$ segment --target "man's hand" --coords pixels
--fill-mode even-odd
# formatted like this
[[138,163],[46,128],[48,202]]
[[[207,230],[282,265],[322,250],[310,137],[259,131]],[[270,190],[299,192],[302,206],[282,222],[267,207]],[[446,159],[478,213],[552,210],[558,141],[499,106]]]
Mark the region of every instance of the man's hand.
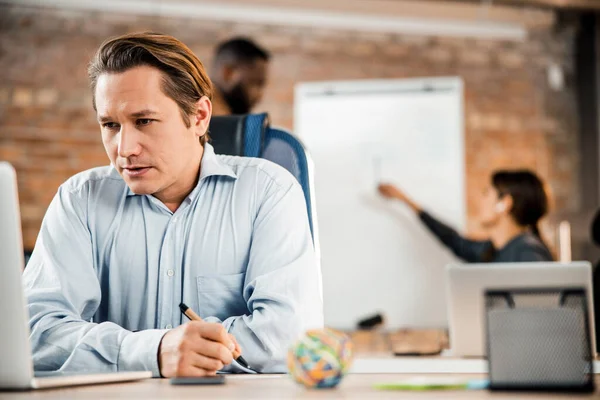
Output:
[[239,344],[235,338],[232,334],[229,334],[229,336],[232,342],[234,343],[235,349],[233,353],[234,353],[234,358],[242,354],[242,350]]
[[236,350],[236,344],[221,324],[201,321],[191,321],[172,330],[164,335],[160,343],[158,352],[160,373],[163,377],[186,376],[202,376],[215,375],[217,371],[233,361],[232,351]]

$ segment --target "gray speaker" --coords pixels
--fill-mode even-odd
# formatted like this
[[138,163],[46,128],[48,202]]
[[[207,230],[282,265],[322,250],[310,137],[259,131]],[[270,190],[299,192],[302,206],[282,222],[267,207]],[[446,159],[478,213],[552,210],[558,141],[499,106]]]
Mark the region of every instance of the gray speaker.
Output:
[[585,289],[581,288],[549,289],[528,290],[489,290],[485,292],[486,316],[486,339],[489,368],[490,390],[515,390],[589,392],[594,390],[593,360],[589,332],[589,324]]

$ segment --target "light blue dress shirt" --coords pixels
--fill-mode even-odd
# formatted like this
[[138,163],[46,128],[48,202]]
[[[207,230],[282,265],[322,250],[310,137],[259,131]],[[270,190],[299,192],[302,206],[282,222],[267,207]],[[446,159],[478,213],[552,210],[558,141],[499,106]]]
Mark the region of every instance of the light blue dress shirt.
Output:
[[[74,176],[60,187],[45,216],[32,257],[23,276],[28,305],[34,366],[36,370],[89,371],[93,372],[147,370],[159,377],[157,353],[160,340],[167,330],[186,322],[177,305],[183,301],[206,320],[221,323],[239,342],[245,358],[253,369],[263,372],[285,372],[285,356],[289,345],[304,330],[323,326],[321,277],[314,251],[302,189],[292,175],[282,168],[266,160],[215,155],[211,145],[205,145],[198,184],[174,213],[152,195],[134,195],[113,167],[94,168]],[[225,370],[244,371],[236,362]]]

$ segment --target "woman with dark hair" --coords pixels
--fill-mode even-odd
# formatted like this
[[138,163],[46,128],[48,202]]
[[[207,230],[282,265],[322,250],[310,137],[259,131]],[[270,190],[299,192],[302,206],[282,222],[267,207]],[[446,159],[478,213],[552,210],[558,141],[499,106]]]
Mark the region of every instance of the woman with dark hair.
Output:
[[419,215],[420,219],[441,242],[452,250],[460,258],[471,263],[492,262],[530,262],[553,261],[553,256],[541,237],[538,224],[541,218],[548,212],[549,202],[543,183],[534,173],[524,170],[516,171],[499,171],[493,174],[490,185],[483,193],[480,206],[480,222],[489,235],[489,241],[475,241],[464,238],[455,231],[430,215],[398,188],[389,184],[380,184],[379,191],[384,197],[396,199],[404,202]]

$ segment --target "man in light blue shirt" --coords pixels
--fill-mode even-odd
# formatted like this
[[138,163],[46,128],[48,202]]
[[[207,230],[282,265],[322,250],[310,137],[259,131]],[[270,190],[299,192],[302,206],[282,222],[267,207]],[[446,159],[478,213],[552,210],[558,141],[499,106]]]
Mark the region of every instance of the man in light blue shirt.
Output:
[[[216,155],[206,138],[211,114],[211,84],[200,61],[186,46],[174,38],[156,33],[129,34],[104,43],[91,63],[89,71],[102,140],[112,165],[79,173],[61,186],[49,207],[24,278],[30,316],[31,339],[35,370],[100,371],[152,370],[155,376],[200,376],[213,374],[219,370],[248,372],[233,360],[233,352],[242,352],[252,369],[263,372],[284,372],[287,347],[304,330],[323,326],[320,273],[314,252],[302,190],[291,174],[268,161]],[[204,321],[186,322],[178,307],[182,301],[198,313]]]

